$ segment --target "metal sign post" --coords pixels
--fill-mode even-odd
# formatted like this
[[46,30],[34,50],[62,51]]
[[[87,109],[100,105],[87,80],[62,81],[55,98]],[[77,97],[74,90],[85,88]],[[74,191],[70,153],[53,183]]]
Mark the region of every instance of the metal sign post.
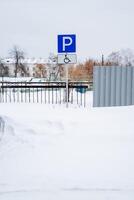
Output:
[[69,96],[69,91],[68,82],[69,84],[68,77],[68,64],[66,64],[66,106],[68,109]]
[[64,56],[64,62],[66,70],[66,107],[68,107],[69,99],[69,86],[68,73],[69,64],[74,63],[72,62],[76,63],[76,55],[75,57],[75,61],[70,59],[68,55],[67,56],[67,52]]
[[[59,54],[58,55],[58,64],[65,64],[66,72],[66,107],[68,107],[69,99],[69,87],[68,72],[69,64],[75,64],[77,62],[77,58],[76,54],[71,54],[75,52],[76,52],[76,36],[75,34],[72,34],[68,35],[58,35],[58,53],[61,53]],[[70,54],[67,54],[68,53]]]

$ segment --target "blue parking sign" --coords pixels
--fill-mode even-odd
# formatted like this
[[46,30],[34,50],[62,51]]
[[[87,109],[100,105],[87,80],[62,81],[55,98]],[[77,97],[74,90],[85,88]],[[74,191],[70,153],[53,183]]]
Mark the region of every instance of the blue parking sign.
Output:
[[74,34],[70,34],[68,35],[58,35],[58,53],[72,53],[76,52],[76,35]]

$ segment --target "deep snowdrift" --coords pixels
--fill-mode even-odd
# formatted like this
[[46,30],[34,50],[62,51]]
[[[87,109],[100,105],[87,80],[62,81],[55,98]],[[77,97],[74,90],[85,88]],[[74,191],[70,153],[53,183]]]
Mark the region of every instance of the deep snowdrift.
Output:
[[134,200],[134,161],[133,157],[134,151],[134,126],[133,122],[134,114],[134,107],[108,108],[88,108],[84,109],[78,108],[71,108],[67,109],[61,106],[54,107],[45,105],[35,104],[0,104],[0,114],[2,121],[0,121],[1,128],[0,135],[0,200],[49,200],[85,200],[89,199],[96,200]]

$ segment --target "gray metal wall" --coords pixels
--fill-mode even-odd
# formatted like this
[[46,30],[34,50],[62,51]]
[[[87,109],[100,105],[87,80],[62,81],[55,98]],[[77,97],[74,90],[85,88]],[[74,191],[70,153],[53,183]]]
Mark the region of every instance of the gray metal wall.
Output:
[[93,92],[94,93],[93,104],[94,107],[100,107],[119,106],[134,105],[134,67],[128,67],[110,66],[112,67],[107,66],[103,67],[95,66],[94,68],[93,83],[94,87]]

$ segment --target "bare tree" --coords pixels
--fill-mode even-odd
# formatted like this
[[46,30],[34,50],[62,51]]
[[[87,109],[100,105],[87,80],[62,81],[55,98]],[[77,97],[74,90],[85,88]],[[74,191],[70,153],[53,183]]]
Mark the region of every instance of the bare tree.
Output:
[[18,46],[14,46],[12,50],[11,49],[10,54],[14,61],[14,65],[15,67],[14,72],[14,76],[17,77],[19,71],[20,72],[21,72],[22,75],[22,71],[25,75],[27,72],[26,68],[23,62],[25,54]]
[[107,60],[110,64],[111,62],[111,65],[120,66],[133,66],[134,64],[134,52],[130,49],[123,49],[121,50],[116,52],[112,52],[108,57]]
[[8,66],[6,66],[2,60],[1,58],[0,61],[0,77],[4,78],[2,77],[7,76],[9,76],[9,70]]
[[93,77],[93,72],[94,60],[90,59],[87,60],[83,63],[79,63],[76,65],[70,65],[69,70],[69,76],[70,80],[75,81],[92,81]]
[[63,73],[63,66],[58,64],[57,59],[58,59],[57,56],[52,53],[50,53],[48,60],[48,68],[49,66],[48,73],[48,80],[51,81],[56,81],[60,79],[61,79],[61,77]]
[[47,73],[45,64],[39,64],[37,63],[34,68],[34,76],[40,78],[46,78],[47,74],[46,76]]
[[0,77],[3,77],[4,67],[4,65],[1,59],[0,60]]

